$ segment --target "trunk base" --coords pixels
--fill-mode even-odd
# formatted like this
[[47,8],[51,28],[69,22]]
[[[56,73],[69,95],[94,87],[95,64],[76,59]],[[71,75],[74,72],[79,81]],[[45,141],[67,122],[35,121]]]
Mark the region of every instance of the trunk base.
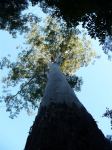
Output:
[[98,128],[96,124],[96,123],[92,117],[84,108],[79,110],[74,104],[71,107],[65,104],[56,104],[52,103],[46,107],[42,107],[39,112],[37,116],[29,134],[25,148],[25,150],[111,150],[109,141],[105,138],[103,134]]

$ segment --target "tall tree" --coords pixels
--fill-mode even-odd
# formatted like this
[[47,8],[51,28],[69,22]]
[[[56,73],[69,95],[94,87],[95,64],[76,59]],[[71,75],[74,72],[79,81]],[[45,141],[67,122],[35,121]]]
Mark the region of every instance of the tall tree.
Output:
[[54,150],[60,149],[69,150],[99,150],[97,149],[106,150],[111,150],[112,148],[110,143],[104,136],[97,126],[96,123],[92,117],[87,111],[77,98],[75,94],[68,83],[65,77],[61,72],[59,68],[59,59],[55,60],[57,61],[51,63],[49,67],[50,67],[50,69],[48,75],[48,80],[42,101],[41,102],[39,109],[38,114],[32,127],[30,130],[26,145],[24,150],[38,150],[36,149],[47,150],[51,149]]
[[[74,88],[74,90],[80,90],[80,85],[81,87],[82,82],[81,78],[77,77],[75,74],[76,70],[80,68],[80,67],[87,66],[91,61],[91,59],[96,57],[95,51],[91,49],[91,47],[90,43],[85,37],[85,35],[80,39],[77,34],[77,30],[73,28],[67,28],[66,23],[62,22],[60,22],[57,20],[50,17],[48,17],[45,24],[41,25],[37,24],[32,25],[31,31],[30,31],[26,37],[27,37],[27,43],[30,45],[27,50],[23,50],[18,56],[18,58],[17,62],[13,63],[12,63],[7,59],[9,58],[4,58],[1,62],[1,67],[6,66],[10,70],[8,76],[2,80],[5,85],[5,95],[2,97],[5,101],[7,107],[7,111],[11,112],[10,113],[10,116],[13,117],[19,113],[22,108],[26,109],[28,112],[31,107],[36,108],[37,106],[37,101],[38,101],[42,98],[45,87],[47,80],[47,72],[49,68],[48,66],[49,62],[55,62],[55,61],[58,55],[61,59],[60,60],[61,69],[65,75],[72,88]],[[16,93],[14,94],[10,92],[12,86],[15,87],[19,86],[20,90]]]
[[[44,12],[50,11],[54,16],[61,17],[68,23],[68,26],[76,26],[81,22],[82,22],[82,26],[87,29],[88,33],[91,37],[96,39],[97,37],[99,40],[100,44],[103,44],[103,49],[104,53],[108,54],[108,58],[111,59],[112,57],[112,16],[112,1],[110,0],[108,0],[108,2],[105,0],[73,0],[65,0],[67,1],[61,0],[41,0],[43,1],[38,0],[40,2],[40,6],[42,7]],[[112,123],[112,114],[111,116],[112,109],[110,109],[107,114],[107,110],[104,115],[104,116],[108,116],[110,118]],[[52,13],[51,10],[51,9],[48,8],[52,8]],[[38,1],[36,0],[33,1]]]

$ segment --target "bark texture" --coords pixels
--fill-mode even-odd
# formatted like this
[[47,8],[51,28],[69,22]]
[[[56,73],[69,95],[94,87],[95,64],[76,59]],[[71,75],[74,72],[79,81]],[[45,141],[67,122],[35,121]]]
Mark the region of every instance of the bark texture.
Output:
[[41,107],[41,109],[38,114],[33,125],[29,134],[25,148],[25,150],[111,150],[110,144],[108,140],[104,137],[103,133],[99,130],[96,124],[96,123],[92,117],[86,110],[82,109],[78,109],[75,105],[69,106],[63,103],[64,104],[57,104],[51,103],[49,106],[45,107]]
[[74,94],[72,89],[71,89],[64,76],[60,71],[58,66],[56,64],[52,64],[51,69],[48,76],[48,82],[46,87],[44,96],[40,105],[40,107],[37,116],[31,129],[30,130],[28,138],[26,143],[25,150],[112,150],[112,149],[109,142],[104,136],[97,126],[97,125],[93,118],[79,101],[75,94]]

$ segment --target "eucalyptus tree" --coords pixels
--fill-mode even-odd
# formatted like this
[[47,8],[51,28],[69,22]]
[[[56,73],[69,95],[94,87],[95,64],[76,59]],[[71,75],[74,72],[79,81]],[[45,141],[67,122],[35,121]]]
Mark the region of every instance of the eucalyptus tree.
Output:
[[[81,39],[78,36],[78,30],[72,28],[68,28],[65,22],[61,21],[61,23],[58,19],[54,19],[51,17],[47,17],[45,23],[36,24],[32,24],[31,30],[29,32],[26,36],[26,42],[28,45],[27,49],[23,49],[23,51],[18,54],[18,58],[16,62],[10,62],[8,58],[4,58],[1,62],[1,68],[4,66],[8,68],[9,72],[8,76],[3,79],[5,93],[2,97],[5,101],[7,109],[10,113],[10,118],[16,116],[23,108],[29,112],[31,108],[35,109],[38,105],[38,101],[40,101],[43,95],[45,87],[47,80],[47,73],[49,69],[49,63],[52,62],[54,63],[59,56],[60,58],[60,67],[62,71],[65,75],[72,88],[77,91],[79,91],[82,83],[82,79],[76,76],[75,72],[81,67],[87,66],[91,61],[92,59],[96,57],[95,51],[91,49],[91,45],[89,41],[85,38],[84,34]],[[15,87],[15,89],[19,89],[18,91],[16,90],[17,94],[10,91],[12,88],[10,87]]]
[[112,33],[112,1],[110,0],[108,2],[105,0],[100,0],[94,1],[88,0],[82,1],[84,0],[73,0],[75,1],[69,0],[65,0],[67,1],[61,0],[33,0],[18,0],[20,1],[14,0],[1,0],[0,5],[0,11],[1,9],[0,16],[0,29],[4,29],[8,31],[14,35],[15,36],[16,31],[24,32],[28,31],[28,23],[33,21],[35,22],[39,21],[38,16],[38,14],[34,15],[32,13],[26,14],[23,15],[23,11],[27,9],[28,9],[29,5],[35,6],[35,5],[39,4],[39,7],[41,7],[45,13],[50,13],[54,16],[57,16],[58,18],[62,18],[67,22],[68,26],[72,26],[76,27],[81,21],[84,28],[86,28],[89,34],[92,38],[98,38],[101,44],[104,44],[103,49],[106,54],[108,54],[109,58],[110,59],[112,48],[111,49]]
[[59,67],[60,61],[59,57],[57,57],[57,59],[49,64],[48,80],[42,100],[39,107],[38,113],[32,127],[30,129],[26,144],[24,150],[38,150],[36,149],[47,150],[51,149],[54,150],[60,149],[69,150],[96,150],[100,149],[105,150],[110,150],[112,149],[110,141],[106,139],[101,131],[98,127],[95,121],[78,99],[68,83],[65,77],[61,72]]
[[[34,28],[31,32],[30,39],[28,38],[31,43],[34,47],[33,48],[40,52],[37,53],[41,55],[45,54],[44,60],[50,60],[48,64],[49,68],[47,76],[48,80],[46,86],[43,97],[40,104],[36,118],[30,130],[25,147],[25,150],[55,150],[59,149],[70,150],[96,150],[100,149],[105,150],[111,150],[111,145],[109,141],[104,137],[103,133],[99,130],[95,121],[91,115],[87,111],[83,105],[78,99],[75,94],[73,90],[67,82],[66,77],[63,73],[70,75],[73,74],[73,70],[78,69],[80,65],[85,66],[85,59],[84,55],[90,52],[90,47],[87,51],[88,47],[86,43],[86,48],[84,45],[74,34],[73,29],[67,30],[66,35],[67,35],[65,39],[62,39],[63,35],[59,29],[59,24],[58,27],[54,20],[50,18],[50,21],[48,18],[49,25],[44,30],[42,27],[42,36],[39,41],[34,39],[32,41],[32,35],[38,39],[40,37],[36,27],[36,33]],[[89,60],[90,62],[90,55],[87,60],[86,65]],[[34,57],[37,57],[36,52]],[[50,25],[51,30],[48,29]],[[77,44],[81,46],[78,48]],[[78,68],[76,65],[78,62]],[[47,36],[45,35],[47,31]],[[47,46],[47,51],[45,50]],[[69,53],[67,52],[69,48]],[[76,60],[72,62],[75,58]],[[67,63],[67,67],[65,64]],[[57,47],[58,44],[58,49]],[[49,56],[50,53],[50,58]],[[80,64],[79,62],[80,59]],[[72,64],[72,69],[71,67]],[[63,28],[62,29],[63,32]]]

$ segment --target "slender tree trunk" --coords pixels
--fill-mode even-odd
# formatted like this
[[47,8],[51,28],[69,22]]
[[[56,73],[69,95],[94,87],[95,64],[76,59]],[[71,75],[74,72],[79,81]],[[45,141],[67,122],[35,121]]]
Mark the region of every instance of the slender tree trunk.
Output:
[[98,128],[96,123],[93,118],[87,111],[84,107],[80,102],[73,91],[70,87],[66,80],[64,76],[61,72],[58,65],[56,63],[52,63],[48,76],[48,83],[47,83],[45,91],[44,96],[40,105],[38,113],[33,125],[29,133],[26,144],[25,149],[26,150],[111,150],[110,144],[103,134]]

